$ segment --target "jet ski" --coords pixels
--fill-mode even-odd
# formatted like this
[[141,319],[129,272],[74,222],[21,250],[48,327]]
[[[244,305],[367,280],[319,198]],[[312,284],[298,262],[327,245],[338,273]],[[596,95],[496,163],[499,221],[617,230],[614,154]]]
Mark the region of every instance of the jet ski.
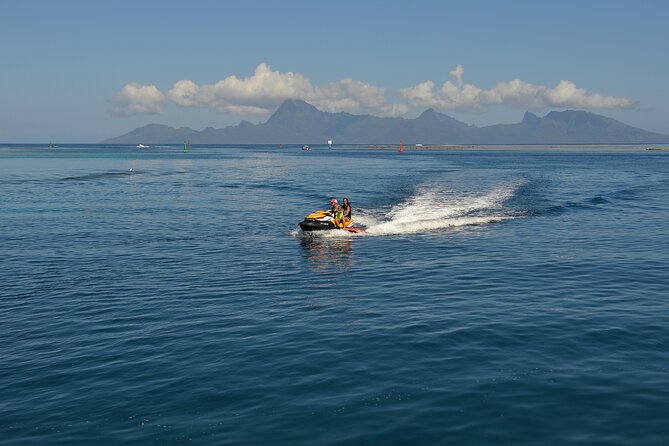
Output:
[[338,229],[350,232],[366,232],[362,229],[353,227],[354,220],[350,220],[345,227],[335,225],[334,218],[331,211],[319,210],[306,216],[304,220],[299,223],[299,227],[305,232]]

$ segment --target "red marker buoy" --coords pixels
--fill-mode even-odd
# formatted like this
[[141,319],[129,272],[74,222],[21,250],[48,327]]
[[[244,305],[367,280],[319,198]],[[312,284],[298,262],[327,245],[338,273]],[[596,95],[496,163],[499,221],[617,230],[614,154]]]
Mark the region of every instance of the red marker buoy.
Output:
[[404,151],[403,148],[403,142],[404,141],[400,140],[399,152],[402,153]]

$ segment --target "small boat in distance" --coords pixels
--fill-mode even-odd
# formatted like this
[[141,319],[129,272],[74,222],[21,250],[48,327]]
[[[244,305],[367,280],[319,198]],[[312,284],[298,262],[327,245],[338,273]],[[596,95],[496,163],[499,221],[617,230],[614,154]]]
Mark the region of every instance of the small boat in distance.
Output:
[[302,150],[307,151],[311,150],[310,149],[310,148],[308,145],[304,145],[302,149]]
[[149,146],[144,145],[140,143],[140,145],[139,143],[136,147],[140,149],[148,148]]

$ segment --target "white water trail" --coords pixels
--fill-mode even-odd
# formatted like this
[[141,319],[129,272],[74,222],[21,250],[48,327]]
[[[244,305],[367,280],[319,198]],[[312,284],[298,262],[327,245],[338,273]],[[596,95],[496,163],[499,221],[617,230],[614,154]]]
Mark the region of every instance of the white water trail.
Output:
[[360,209],[355,212],[354,220],[366,227],[367,235],[389,235],[418,233],[442,229],[485,224],[516,218],[510,211],[504,209],[504,203],[513,196],[522,183],[515,183],[498,186],[483,195],[459,195],[454,191],[441,190],[429,187],[421,187],[415,195],[396,205],[385,213],[373,210]]

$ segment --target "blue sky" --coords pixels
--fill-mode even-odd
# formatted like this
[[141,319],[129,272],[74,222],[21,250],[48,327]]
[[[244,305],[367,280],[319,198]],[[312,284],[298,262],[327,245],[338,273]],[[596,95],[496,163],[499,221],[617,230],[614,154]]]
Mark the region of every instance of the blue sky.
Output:
[[668,43],[669,2],[659,1],[474,1],[468,2],[426,1],[177,1],[3,1],[0,25],[0,142],[96,142],[153,122],[199,129],[232,125],[244,120],[263,122],[286,96],[305,99],[323,110],[414,117],[429,106],[463,121],[479,125],[518,122],[526,109],[542,115],[551,110],[582,109],[609,116],[645,129],[669,134]]

